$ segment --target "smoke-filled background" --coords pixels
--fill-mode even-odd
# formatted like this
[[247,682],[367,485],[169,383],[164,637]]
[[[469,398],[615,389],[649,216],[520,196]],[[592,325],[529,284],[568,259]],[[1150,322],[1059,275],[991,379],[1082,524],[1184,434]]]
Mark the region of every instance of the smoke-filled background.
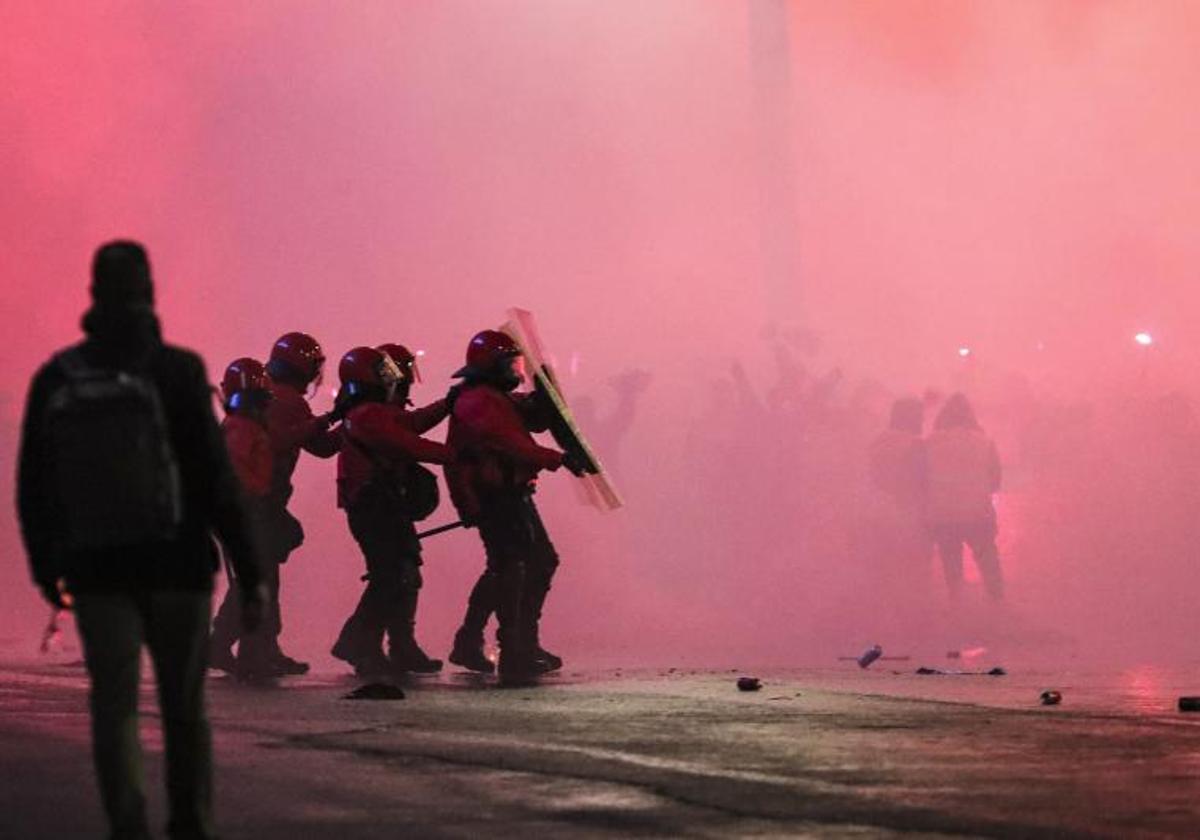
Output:
[[[566,474],[545,477],[538,499],[564,560],[545,622],[545,642],[574,662],[799,664],[881,643],[892,651],[1003,643],[1115,660],[1195,655],[1200,436],[1193,406],[1200,341],[1189,328],[1199,318],[1200,6],[1182,2],[692,2],[433,2],[8,3],[0,53],[0,268],[4,276],[0,402],[5,470],[11,474],[26,381],[51,350],[77,337],[91,250],[106,237],[133,236],[149,244],[167,338],[202,351],[214,379],[232,357],[264,354],[289,329],[314,333],[332,359],[316,410],[328,409],[336,358],[354,344],[400,341],[425,351],[419,402],[441,396],[472,332],[500,324],[509,305],[535,310],[578,412],[627,496],[627,509],[607,516],[580,505]],[[878,573],[888,559],[862,546],[865,451],[895,396],[968,392],[1005,462],[1005,486],[997,500],[1009,601],[999,612],[967,599],[979,622],[954,620],[933,557],[898,578]],[[294,505],[309,537],[284,570],[285,649],[320,661],[359,592],[362,563],[334,501],[333,463],[303,460]],[[482,558],[476,535],[460,532],[429,541],[418,637],[434,656],[444,653]],[[13,518],[2,525],[2,637],[32,649],[46,612],[29,583]]]

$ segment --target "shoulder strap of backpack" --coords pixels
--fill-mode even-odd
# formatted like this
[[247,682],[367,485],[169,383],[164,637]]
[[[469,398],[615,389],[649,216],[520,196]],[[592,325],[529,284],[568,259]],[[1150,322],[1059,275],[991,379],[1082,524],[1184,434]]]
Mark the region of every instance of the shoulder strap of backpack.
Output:
[[69,379],[76,380],[87,377],[92,370],[85,359],[79,346],[75,346],[59,352],[55,358],[55,363]]

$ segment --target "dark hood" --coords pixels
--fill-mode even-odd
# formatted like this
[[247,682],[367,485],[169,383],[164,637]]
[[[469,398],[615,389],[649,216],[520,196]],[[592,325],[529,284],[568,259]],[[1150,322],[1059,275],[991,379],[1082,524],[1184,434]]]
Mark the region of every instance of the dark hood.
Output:
[[142,305],[128,306],[108,306],[96,304],[83,315],[82,327],[88,338],[88,348],[96,355],[97,360],[121,366],[136,365],[147,360],[162,344],[159,320],[151,307]]

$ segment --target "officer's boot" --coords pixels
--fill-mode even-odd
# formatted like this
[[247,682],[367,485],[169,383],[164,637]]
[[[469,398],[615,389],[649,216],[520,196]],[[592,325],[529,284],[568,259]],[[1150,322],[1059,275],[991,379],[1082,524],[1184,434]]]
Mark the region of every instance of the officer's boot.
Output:
[[498,668],[501,686],[510,687],[534,685],[538,672],[531,646],[533,632],[522,607],[522,592],[525,572],[523,563],[513,563],[509,568],[505,569],[500,579],[498,609],[500,653]]
[[496,609],[498,585],[498,576],[493,572],[486,570],[477,581],[469,597],[467,610],[461,626],[455,636],[454,645],[448,659],[452,663],[476,672],[489,674],[495,672],[495,665],[484,655],[484,633],[488,619]]
[[449,654],[448,659],[451,663],[478,673],[492,674],[495,670],[495,664],[486,657],[484,650],[484,640],[482,635],[474,636],[461,627],[456,633],[452,650]]
[[432,659],[421,649],[415,639],[415,619],[419,594],[419,589],[407,586],[402,593],[394,614],[388,626],[390,660],[394,670],[403,673],[409,672],[426,674],[440,672],[443,666],[441,659]]
[[241,607],[236,584],[231,583],[214,618],[210,635],[208,665],[212,669],[233,673],[236,669],[236,660],[232,650],[233,645],[237,642],[241,627],[240,611]]
[[550,589],[550,581],[553,573],[552,569],[537,569],[532,572],[527,583],[523,609],[529,641],[529,645],[535,668],[540,672],[545,673],[560,670],[563,665],[562,659],[542,647],[540,641],[540,622],[544,604]]
[[360,607],[344,624],[338,638],[330,652],[332,656],[351,665],[358,677],[368,678],[385,676],[391,671],[391,664],[382,651],[382,628],[376,627],[364,617],[367,613],[360,600]]

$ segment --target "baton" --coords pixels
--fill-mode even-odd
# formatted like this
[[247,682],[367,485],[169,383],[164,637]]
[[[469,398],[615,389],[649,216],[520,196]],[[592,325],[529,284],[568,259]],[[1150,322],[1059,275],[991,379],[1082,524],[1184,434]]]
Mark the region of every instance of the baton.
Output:
[[418,540],[433,536],[453,530],[462,527],[466,527],[465,523],[460,520],[455,522],[440,526],[418,533],[417,536]]

